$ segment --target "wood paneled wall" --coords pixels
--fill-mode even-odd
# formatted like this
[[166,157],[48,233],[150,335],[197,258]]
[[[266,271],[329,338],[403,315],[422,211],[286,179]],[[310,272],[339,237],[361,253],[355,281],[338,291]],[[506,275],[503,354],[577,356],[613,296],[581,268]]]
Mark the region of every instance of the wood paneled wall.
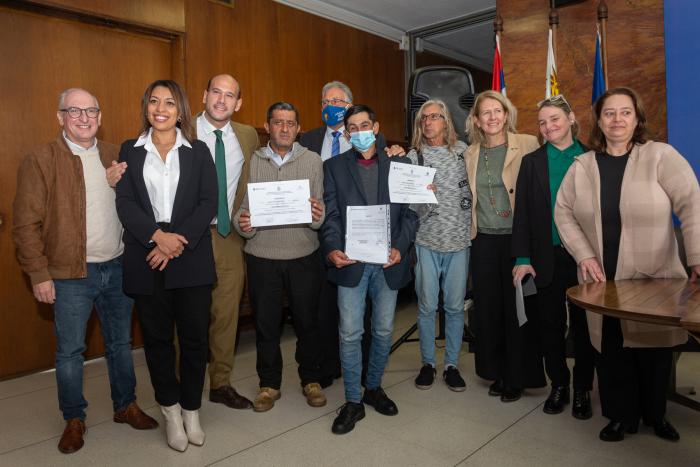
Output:
[[237,120],[259,127],[264,125],[266,109],[275,101],[285,100],[295,105],[300,110],[302,131],[321,125],[320,112],[321,88],[328,81],[339,80],[351,87],[355,103],[366,103],[375,110],[383,132],[390,140],[403,140],[404,105],[403,54],[396,43],[268,0],[237,0],[233,9],[202,0],[186,0],[186,26],[187,30],[186,53],[187,88],[194,109],[200,109],[202,96],[208,79],[214,73],[229,72],[237,78],[242,88],[243,105]]
[[[607,28],[608,44],[609,87],[630,86],[639,93],[647,110],[648,125],[655,139],[665,141],[667,137],[666,117],[665,69],[663,0],[607,0],[609,15]],[[539,134],[536,122],[536,104],[544,98],[548,28],[549,24],[549,2],[541,0],[497,0],[497,10],[504,20],[501,44],[508,95],[519,110],[518,129],[522,133]],[[588,1],[558,9],[560,21],[557,36],[557,62],[560,90],[571,104],[582,127],[582,140],[586,141],[592,124],[591,111],[591,98],[598,0]]]
[[[34,146],[52,141],[60,131],[55,116],[57,94],[67,87],[85,87],[99,98],[104,117],[98,137],[117,144],[136,135],[139,119],[139,98],[148,83],[157,78],[176,78],[186,86],[194,112],[201,110],[202,93],[211,74],[230,72],[241,82],[244,103],[235,119],[262,128],[267,107],[276,100],[287,100],[300,108],[302,128],[309,129],[320,125],[320,89],[325,82],[336,79],[346,82],[354,91],[356,102],[369,104],[377,111],[382,130],[389,140],[403,140],[403,55],[395,43],[268,0],[236,0],[234,9],[203,0],[122,0],[118,2],[103,0],[11,0],[0,6],[0,81],[4,103],[0,110],[0,140],[4,141],[0,166],[0,311],[0,379],[53,366],[54,345],[52,309],[35,303],[28,280],[16,262],[11,236],[12,208],[16,184],[16,172],[23,155]],[[98,323],[94,319],[88,330],[88,357],[102,354]]]

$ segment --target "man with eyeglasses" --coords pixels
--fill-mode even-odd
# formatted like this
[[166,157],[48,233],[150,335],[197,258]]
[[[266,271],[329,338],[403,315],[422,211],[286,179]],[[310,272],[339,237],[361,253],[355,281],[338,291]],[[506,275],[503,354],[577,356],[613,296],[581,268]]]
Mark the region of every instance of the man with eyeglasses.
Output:
[[[352,149],[324,163],[324,198],[327,208],[327,215],[321,231],[323,254],[333,267],[328,270],[328,278],[338,286],[338,306],[340,310],[340,350],[346,401],[332,425],[332,433],[345,434],[354,429],[355,424],[365,416],[364,404],[368,404],[381,414],[390,416],[398,414],[398,408],[381,387],[381,380],[389,357],[398,290],[411,280],[409,249],[415,237],[417,226],[417,217],[407,204],[390,203],[388,184],[390,161],[383,148],[378,147],[375,140],[380,128],[373,110],[365,105],[356,105],[349,108],[344,118],[346,136],[352,145]],[[390,205],[391,250],[386,264],[373,264],[354,261],[345,254],[345,244],[348,206]],[[361,389],[361,340],[367,295],[371,301],[372,307],[370,352],[364,394]],[[407,157],[397,157],[396,162],[411,163]]]
[[265,127],[270,136],[268,145],[255,151],[250,162],[249,183],[292,180],[309,180],[311,198],[309,199],[312,222],[307,224],[281,225],[266,227],[252,227],[247,193],[234,218],[234,227],[246,240],[245,248],[249,294],[255,317],[257,357],[257,370],[259,378],[259,391],[253,403],[253,409],[258,412],[269,411],[280,397],[283,364],[280,348],[281,327],[285,290],[290,306],[297,342],[295,355],[303,393],[310,407],[320,407],[326,405],[326,398],[319,383],[321,375],[318,318],[318,300],[323,273],[321,265],[317,232],[324,220],[322,160],[318,154],[309,150],[295,141],[300,128],[297,109],[289,103],[277,102],[268,109]]
[[159,424],[136,405],[135,387],[136,383],[131,352],[131,332],[132,300],[122,293],[122,227],[117,217],[114,190],[107,184],[107,176],[124,168],[116,164],[119,147],[95,139],[101,121],[101,112],[96,98],[83,89],[70,88],[60,94],[57,117],[63,131],[55,141],[34,150],[23,159],[18,172],[17,190],[13,208],[13,237],[21,267],[30,278],[35,298],[42,303],[53,304],[56,339],[56,374],[59,405],[67,424],[58,445],[59,452],[70,453],[80,450],[84,443],[86,409],[88,404],[83,395],[83,367],[87,323],[94,305],[100,320],[112,396],[115,422],[128,424],[136,429],[154,429]]

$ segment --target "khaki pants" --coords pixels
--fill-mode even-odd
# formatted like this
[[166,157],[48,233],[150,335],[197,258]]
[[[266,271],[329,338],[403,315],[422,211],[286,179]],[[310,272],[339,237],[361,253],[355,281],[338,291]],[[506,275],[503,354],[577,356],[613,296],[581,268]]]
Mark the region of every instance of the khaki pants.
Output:
[[236,337],[240,303],[243,295],[245,283],[245,267],[243,250],[244,240],[232,229],[231,233],[225,238],[221,236],[212,228],[212,241],[214,257],[216,265],[217,283],[213,286],[209,336],[210,360],[209,364],[210,388],[217,389],[223,386],[230,385],[230,378],[233,368]]

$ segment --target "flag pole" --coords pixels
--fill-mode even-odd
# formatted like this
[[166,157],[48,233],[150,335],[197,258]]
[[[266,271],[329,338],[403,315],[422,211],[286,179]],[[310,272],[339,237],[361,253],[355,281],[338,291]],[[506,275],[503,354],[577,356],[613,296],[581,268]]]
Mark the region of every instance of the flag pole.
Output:
[[557,43],[556,41],[559,22],[559,17],[557,9],[553,6],[553,0],[552,1],[552,6],[550,10],[549,17],[549,26],[552,31],[552,46],[554,57],[556,63],[557,55]]
[[500,42],[500,37],[503,30],[503,22],[502,17],[498,13],[495,18],[493,24],[494,24],[493,28],[494,28],[495,37],[497,38],[498,42]]
[[608,72],[607,49],[607,34],[606,30],[608,15],[608,8],[605,0],[600,0],[598,6],[597,11],[598,21],[600,26],[601,44],[601,49],[603,72],[605,83],[605,88],[608,89]]

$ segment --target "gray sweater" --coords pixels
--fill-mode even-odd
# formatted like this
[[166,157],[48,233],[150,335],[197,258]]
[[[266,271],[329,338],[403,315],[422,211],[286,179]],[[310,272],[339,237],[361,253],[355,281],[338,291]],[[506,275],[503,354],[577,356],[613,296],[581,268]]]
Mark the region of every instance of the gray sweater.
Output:
[[[319,246],[317,231],[324,221],[325,213],[319,221],[308,224],[300,224],[254,228],[251,232],[245,233],[240,230],[239,221],[241,213],[248,208],[248,196],[246,193],[240,208],[235,215],[233,224],[240,235],[247,240],[243,251],[254,256],[267,259],[284,260],[300,258],[312,254]],[[311,196],[319,200],[323,200],[323,178],[322,161],[319,155],[294,142],[291,153],[285,157],[288,158],[282,166],[278,166],[268,155],[265,147],[257,149],[251,158],[249,183],[309,179]]]
[[[472,196],[467,177],[464,156],[466,144],[458,140],[456,146],[450,151],[447,146],[425,146],[422,151],[423,159],[423,165],[437,169],[433,183],[436,187],[437,205],[420,204],[410,206],[419,215],[420,224],[415,243],[435,251],[444,252],[455,252],[470,246],[470,236]],[[417,154],[415,149],[409,152],[407,156],[414,164],[418,164]]]

